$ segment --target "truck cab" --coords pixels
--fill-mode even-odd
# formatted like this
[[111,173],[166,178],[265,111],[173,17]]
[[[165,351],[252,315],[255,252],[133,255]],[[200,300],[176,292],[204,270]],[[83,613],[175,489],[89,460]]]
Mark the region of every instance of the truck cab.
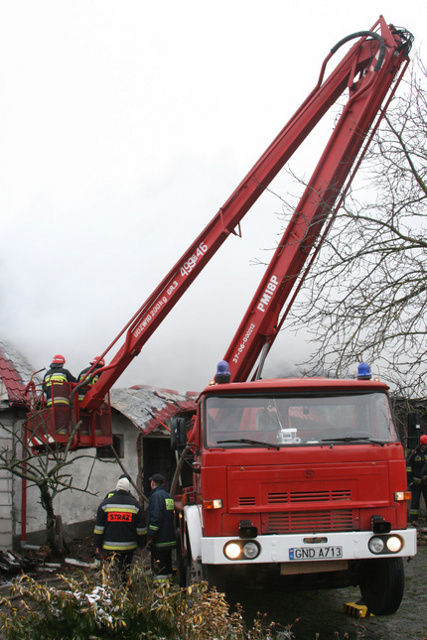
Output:
[[183,457],[188,456],[193,467],[192,484],[176,490],[177,525],[179,530],[179,565],[186,582],[198,579],[207,579],[222,588],[236,580],[247,585],[274,580],[286,587],[330,587],[359,585],[365,603],[373,614],[393,613],[401,602],[404,583],[403,559],[416,554],[416,530],[406,527],[407,515],[406,467],[403,448],[396,431],[386,384],[373,380],[305,378],[295,378],[211,385],[201,395],[196,418],[186,443],[182,427],[178,439]]

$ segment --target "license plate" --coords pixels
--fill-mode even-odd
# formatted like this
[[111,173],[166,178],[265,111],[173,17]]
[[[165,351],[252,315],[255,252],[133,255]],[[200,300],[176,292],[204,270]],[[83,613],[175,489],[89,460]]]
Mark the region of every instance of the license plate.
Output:
[[297,547],[289,549],[289,560],[304,561],[310,560],[335,559],[341,559],[343,556],[343,551],[341,546],[323,546],[321,547]]

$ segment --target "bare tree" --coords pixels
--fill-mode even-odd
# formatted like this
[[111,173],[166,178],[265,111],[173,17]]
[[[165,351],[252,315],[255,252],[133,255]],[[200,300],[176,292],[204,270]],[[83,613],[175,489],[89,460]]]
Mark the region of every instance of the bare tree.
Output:
[[22,430],[13,428],[1,423],[2,429],[12,436],[13,448],[4,447],[0,449],[0,470],[7,471],[20,478],[30,486],[35,485],[39,489],[41,507],[46,511],[46,542],[55,556],[62,556],[65,546],[62,529],[62,522],[60,517],[55,515],[54,508],[54,498],[61,492],[71,489],[95,495],[88,490],[88,486],[91,475],[91,469],[89,470],[84,486],[78,487],[73,485],[73,477],[69,467],[79,458],[91,458],[94,464],[95,460],[94,455],[82,454],[71,458],[70,453],[72,441],[78,425],[72,431],[66,444],[61,446],[47,440],[43,447],[35,448],[28,430],[29,426],[24,423]]
[[381,372],[381,377],[396,385],[399,392],[406,396],[421,397],[426,395],[425,366],[427,355],[427,236],[424,225],[427,213],[427,72],[418,55],[409,78],[401,87],[399,96],[392,102],[368,151],[351,192],[340,210],[321,251],[305,283],[306,295],[292,310],[291,326],[308,329],[313,335],[314,351],[308,363],[312,371],[332,368],[339,373],[346,372],[361,360],[373,363]]

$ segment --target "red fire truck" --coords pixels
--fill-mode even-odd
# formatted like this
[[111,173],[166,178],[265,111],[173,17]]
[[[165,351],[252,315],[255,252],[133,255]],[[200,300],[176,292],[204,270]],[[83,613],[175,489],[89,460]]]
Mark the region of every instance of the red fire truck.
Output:
[[[182,582],[204,578],[218,582],[245,577],[254,581],[268,574],[291,581],[309,576],[310,584],[359,584],[366,604],[373,613],[389,613],[398,609],[403,591],[403,558],[416,554],[416,531],[406,528],[406,479],[403,449],[396,434],[385,384],[371,380],[365,364],[357,380],[305,379],[260,380],[262,364],[320,246],[371,139],[408,64],[412,36],[379,18],[371,30],[355,33],[339,42],[324,60],[317,85],[220,210],[106,350],[92,363],[93,385],[70,385],[70,424],[64,428],[63,413],[59,430],[54,407],[45,407],[35,392],[28,422],[29,439],[35,448],[53,444],[74,448],[99,446],[111,442],[111,422],[108,395],[114,383],[230,234],[239,234],[243,217],[330,107],[347,94],[347,100],[329,141],[217,373],[216,382],[201,393],[192,420],[177,417],[171,425],[172,445],[180,454],[173,483],[180,543],[178,561]],[[337,51],[355,41],[326,79],[326,66]],[[119,341],[122,345],[108,364],[99,366]]]
[[[28,436],[35,447],[43,447],[52,443],[73,449],[106,445],[112,442],[109,391],[117,380],[230,234],[241,235],[240,221],[331,106],[348,90],[347,103],[302,200],[303,209],[298,208],[277,252],[282,253],[281,245],[288,246],[279,269],[276,258],[269,264],[271,273],[262,285],[263,295],[253,311],[260,322],[259,328],[253,332],[252,311],[244,329],[239,329],[234,346],[235,353],[226,356],[233,370],[233,380],[245,380],[262,344],[265,356],[285,316],[276,324],[272,319],[278,316],[291,289],[297,291],[304,278],[303,267],[309,253],[315,254],[322,242],[322,229],[333,221],[333,205],[338,203],[356,170],[368,142],[368,132],[373,133],[407,66],[412,36],[403,30],[390,26],[381,17],[371,30],[354,34],[340,41],[331,51],[323,63],[317,84],[300,107],[218,212],[112,342],[93,363],[85,381],[80,384],[57,389],[62,402],[65,393],[70,400],[68,409],[55,402],[55,386],[51,388],[52,406],[45,406],[36,384],[29,383],[25,402],[31,406],[27,424]],[[329,76],[325,79],[326,66],[332,56],[355,37],[357,41]],[[121,341],[118,351],[106,365],[107,357]],[[318,195],[316,204],[312,194]]]
[[[359,585],[364,602],[372,614],[393,614],[400,606],[404,585],[404,559],[416,554],[416,530],[407,527],[406,468],[403,449],[394,425],[387,385],[372,378],[368,365],[362,362],[354,379],[306,378],[261,380],[262,362],[272,344],[287,313],[283,306],[301,285],[309,256],[317,251],[360,157],[361,149],[399,68],[406,63],[409,40],[406,33],[386,25],[382,18],[371,32],[362,32],[340,42],[331,53],[354,36],[358,40],[326,82],[318,86],[292,120],[289,129],[304,127],[312,114],[325,110],[348,87],[349,97],[328,144],[303,195],[234,338],[218,368],[214,382],[201,393],[195,415],[190,421],[177,417],[172,422],[172,445],[180,456],[171,490],[175,497],[179,543],[178,564],[181,584],[204,579],[223,587],[236,579],[241,586],[266,580],[290,586],[338,586]],[[263,158],[254,172],[260,185]]]
[[[181,452],[181,461],[176,471],[182,479],[172,490],[175,495],[179,544],[178,563],[181,584],[206,579],[221,588],[236,580],[242,585],[255,585],[267,579],[270,586],[276,580],[289,586],[332,587],[359,585],[366,607],[376,615],[394,613],[400,605],[404,586],[403,559],[416,554],[416,529],[406,527],[407,513],[406,471],[403,450],[395,429],[386,384],[368,379],[334,379],[307,378],[266,380],[216,384],[208,387],[201,394],[195,419],[187,441],[185,425],[180,417],[173,420],[174,444]],[[189,464],[192,468],[191,478],[185,471]]]

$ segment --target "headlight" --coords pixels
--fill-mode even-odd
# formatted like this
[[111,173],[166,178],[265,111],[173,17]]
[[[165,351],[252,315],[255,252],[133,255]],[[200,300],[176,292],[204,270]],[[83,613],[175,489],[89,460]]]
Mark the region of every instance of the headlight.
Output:
[[383,550],[385,545],[383,539],[382,539],[378,537],[374,537],[369,540],[368,546],[371,552],[377,554],[381,553]]
[[260,551],[259,545],[257,543],[253,542],[248,542],[244,544],[243,548],[243,552],[246,558],[251,559],[257,557]]
[[386,545],[388,550],[393,553],[399,552],[401,550],[403,543],[402,544],[402,539],[397,536],[392,536],[387,539]]
[[239,557],[241,553],[241,549],[239,545],[235,542],[229,542],[224,548],[224,552],[227,558],[231,560],[235,560]]
[[369,550],[376,555],[381,554],[381,555],[394,554],[400,552],[403,546],[403,541],[401,537],[396,535],[392,535],[388,536],[375,536],[370,539],[368,543]]
[[243,541],[230,541],[226,543],[223,549],[224,555],[230,560],[251,560],[255,558],[260,554],[261,548],[259,543],[255,541],[251,540],[246,542],[242,540]]

